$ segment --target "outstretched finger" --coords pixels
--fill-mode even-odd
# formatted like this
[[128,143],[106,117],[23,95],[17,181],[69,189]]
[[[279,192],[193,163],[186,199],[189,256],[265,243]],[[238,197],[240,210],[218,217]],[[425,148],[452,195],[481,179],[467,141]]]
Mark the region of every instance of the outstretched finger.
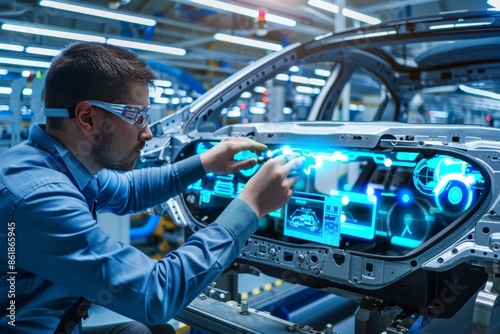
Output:
[[236,152],[247,150],[254,152],[259,152],[263,151],[267,149],[267,145],[258,142],[249,138],[235,137],[236,138],[231,138],[232,142],[233,148]]
[[286,156],[284,156],[286,162],[284,166],[287,175],[293,174],[297,174],[302,166],[305,160],[305,157],[301,156],[291,158]]

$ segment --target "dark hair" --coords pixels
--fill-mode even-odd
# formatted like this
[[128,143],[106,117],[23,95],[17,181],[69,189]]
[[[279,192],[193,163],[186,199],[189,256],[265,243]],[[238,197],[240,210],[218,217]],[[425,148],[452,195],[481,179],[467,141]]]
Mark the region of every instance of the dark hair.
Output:
[[[143,82],[147,85],[152,83],[156,76],[147,63],[134,52],[121,47],[93,42],[77,42],[69,45],[57,56],[53,60],[45,78],[44,99],[44,105],[48,108],[70,108],[82,101],[91,99],[112,102],[117,99],[121,99],[129,93],[128,86],[129,82]],[[59,118],[48,117],[47,122],[53,126],[59,123]]]

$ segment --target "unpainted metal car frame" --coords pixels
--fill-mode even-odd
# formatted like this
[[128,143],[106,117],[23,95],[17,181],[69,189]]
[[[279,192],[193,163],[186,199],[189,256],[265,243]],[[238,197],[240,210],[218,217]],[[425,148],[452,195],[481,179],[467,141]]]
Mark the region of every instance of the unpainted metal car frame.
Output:
[[[141,160],[143,164],[158,164],[174,162],[194,153],[193,146],[201,142],[216,142],[227,136],[246,136],[275,148],[284,146],[315,148],[343,152],[413,153],[431,157],[436,154],[455,159],[481,176],[481,184],[466,210],[460,212],[435,233],[431,233],[405,252],[395,253],[343,247],[341,242],[328,245],[317,242],[297,242],[293,239],[256,234],[250,239],[238,258],[239,262],[253,266],[272,276],[354,299],[361,304],[368,299],[383,305],[395,305],[406,312],[433,318],[450,318],[479,291],[472,316],[474,333],[487,333],[493,322],[492,314],[498,297],[495,287],[499,283],[500,225],[498,190],[500,186],[500,129],[472,124],[410,124],[412,103],[416,93],[444,87],[481,82],[492,84],[500,79],[500,13],[489,12],[442,15],[420,19],[408,19],[321,36],[307,43],[294,44],[267,56],[235,74],[200,97],[189,106],[151,125],[154,138],[147,145]],[[331,73],[315,98],[304,120],[221,125],[220,116],[240,98],[242,93],[271,80],[292,66],[301,66],[327,61],[332,64]],[[359,68],[377,79],[385,89],[370,122],[336,121],[345,87]],[[159,210],[168,211],[176,223],[196,231],[205,227],[211,221],[201,220],[181,195],[165,203]],[[399,60],[388,50],[418,43],[441,44],[437,47],[409,61],[403,56]],[[470,194],[472,190],[454,190],[447,195],[453,211],[453,199]],[[461,171],[447,181],[460,179],[466,173]],[[365,174],[362,184],[370,183]],[[411,227],[410,221],[406,220],[406,228]],[[399,174],[393,170],[392,179]],[[415,206],[424,206],[420,200]],[[451,39],[453,44],[444,44]]]

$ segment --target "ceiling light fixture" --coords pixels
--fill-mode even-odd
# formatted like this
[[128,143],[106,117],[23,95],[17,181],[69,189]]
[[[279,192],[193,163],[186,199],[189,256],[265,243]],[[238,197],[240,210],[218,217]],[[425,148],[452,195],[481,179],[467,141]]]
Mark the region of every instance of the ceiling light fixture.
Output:
[[231,35],[219,33],[214,35],[214,39],[221,41],[247,46],[264,49],[272,51],[280,51],[282,48],[282,46],[276,43],[273,43],[247,38]]
[[162,53],[175,55],[182,56],[186,54],[186,50],[179,48],[171,47],[160,45],[148,43],[137,42],[113,38],[109,38],[106,42],[108,44],[135,49],[139,49],[142,50]]
[[91,41],[104,43],[106,40],[104,37],[93,35],[70,32],[62,30],[42,28],[40,24],[39,27],[32,25],[26,25],[5,23],[0,26],[2,30],[12,31],[18,33],[23,33],[36,35],[40,35],[52,37],[62,38],[81,41]]
[[26,52],[27,53],[41,55],[51,56],[55,56],[59,54],[61,50],[59,49],[54,49],[35,47],[26,47],[25,53]]
[[76,5],[72,3],[68,3],[60,1],[56,1],[42,0],[39,4],[46,7],[67,11],[99,17],[138,24],[149,26],[156,26],[156,21],[152,19],[147,18],[134,15],[125,14],[114,11],[102,9],[102,7],[87,5]]
[[[10,95],[12,92],[12,88],[10,87],[0,87],[0,94],[6,95]],[[27,96],[32,95],[32,89],[30,88],[24,88],[22,91],[22,95],[26,95]]]
[[0,57],[0,63],[4,64],[15,65],[31,67],[45,68],[49,68],[51,62],[37,61],[23,59]]
[[20,45],[10,44],[0,43],[0,49],[4,50],[20,52],[24,51],[24,47]]
[[322,0],[309,0],[308,3],[311,6],[328,11],[332,12],[333,13],[339,13],[339,6],[336,5]]
[[378,24],[382,22],[380,19],[367,15],[361,13],[347,8],[343,8],[342,10],[342,14],[347,17],[372,25]]
[[[9,23],[5,23],[0,26],[2,30],[13,31],[17,33],[22,33],[47,36],[74,40],[104,43],[125,47],[142,50],[182,56],[186,54],[186,50],[179,48],[165,46],[156,44],[137,42],[126,40],[112,38],[106,39],[105,37],[93,35],[71,32],[55,29],[44,28],[40,25],[38,26]],[[45,52],[46,55],[55,55],[60,51],[48,49],[43,50],[41,49],[31,49],[32,53],[41,52]]]
[[[373,25],[373,24],[377,24],[382,23],[380,19],[346,8],[342,8],[341,12],[344,16]],[[311,6],[324,10],[329,11],[336,14],[340,12],[339,6],[333,4],[322,0],[309,0],[308,3]]]
[[154,80],[154,85],[158,87],[170,87],[172,86],[172,82],[168,80],[161,80],[157,79],[159,80]]
[[493,8],[488,8],[488,10],[500,10],[500,0],[488,0],[487,3],[489,5],[493,6]]
[[290,76],[286,74],[282,73],[278,74],[275,77],[276,80],[285,81],[286,81],[290,80]]
[[331,71],[322,69],[315,69],[314,71],[314,75],[315,74],[319,76],[326,77],[330,77],[331,73]]
[[[242,15],[251,17],[257,19],[259,15],[259,11],[255,9],[250,8],[231,4],[220,1],[214,0],[190,0],[192,2],[218,9],[231,12]],[[265,18],[267,22],[271,22],[291,27],[293,27],[297,24],[295,20],[280,16],[268,13],[266,13]]]

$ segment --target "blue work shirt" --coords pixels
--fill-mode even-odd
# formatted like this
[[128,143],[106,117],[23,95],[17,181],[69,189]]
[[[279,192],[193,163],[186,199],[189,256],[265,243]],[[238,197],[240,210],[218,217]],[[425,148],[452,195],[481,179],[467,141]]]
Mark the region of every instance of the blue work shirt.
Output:
[[160,260],[153,260],[134,247],[115,241],[100,228],[93,216],[93,206],[120,215],[137,212],[159,204],[178,194],[205,174],[199,155],[168,165],[123,172],[105,169],[93,176],[61,143],[45,132],[43,126],[35,125],[28,140],[0,154],[0,333],[53,333],[65,311],[81,296],[127,317],[147,324],[165,323],[186,306],[234,260],[246,241],[257,228],[258,219],[254,211],[242,200],[235,199],[214,223],[192,235],[179,249],[170,252]]

